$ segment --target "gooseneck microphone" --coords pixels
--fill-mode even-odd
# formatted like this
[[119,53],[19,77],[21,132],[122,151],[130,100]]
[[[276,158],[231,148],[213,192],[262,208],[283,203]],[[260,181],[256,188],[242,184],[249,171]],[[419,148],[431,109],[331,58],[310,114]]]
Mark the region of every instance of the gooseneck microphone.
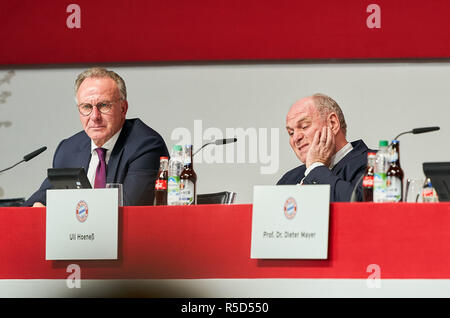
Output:
[[430,132],[440,130],[440,127],[436,126],[432,126],[434,127],[429,127],[415,128],[409,131],[403,132],[396,136],[394,139],[395,140],[402,135],[410,133],[414,134],[418,134]]
[[[440,127],[436,126],[432,126],[434,127],[429,127],[415,128],[409,131],[403,132],[396,136],[393,140],[397,140],[402,135],[411,133],[414,134],[418,134],[430,132],[440,130]],[[357,201],[356,194],[356,190],[358,186],[361,182],[364,176],[364,172],[356,183],[353,189],[350,202],[355,202]],[[392,143],[391,141],[390,146]]]
[[222,145],[230,143],[233,143],[237,141],[237,138],[229,138],[225,139],[220,139],[210,142],[209,142],[205,144],[200,148],[196,151],[194,152],[193,156],[205,147],[205,146],[213,144],[218,145]]
[[1,173],[8,170],[13,168],[19,164],[23,162],[26,162],[32,159],[46,150],[47,148],[48,147],[44,146],[24,156],[23,159],[12,166],[2,170],[0,172]]

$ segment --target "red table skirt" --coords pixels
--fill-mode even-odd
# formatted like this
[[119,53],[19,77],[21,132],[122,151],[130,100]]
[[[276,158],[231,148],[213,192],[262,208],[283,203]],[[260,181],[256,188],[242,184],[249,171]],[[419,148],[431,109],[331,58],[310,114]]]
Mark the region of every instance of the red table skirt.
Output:
[[368,265],[375,264],[379,266],[382,278],[450,279],[450,203],[400,203],[396,204],[350,203],[331,203],[330,211],[329,260],[264,260],[250,259],[252,205],[203,205],[187,207],[124,207],[119,211],[119,259],[98,261],[45,261],[45,208],[0,208],[0,279],[67,279],[66,267],[70,264],[77,264],[82,268],[84,279],[150,279],[205,278],[368,278]]

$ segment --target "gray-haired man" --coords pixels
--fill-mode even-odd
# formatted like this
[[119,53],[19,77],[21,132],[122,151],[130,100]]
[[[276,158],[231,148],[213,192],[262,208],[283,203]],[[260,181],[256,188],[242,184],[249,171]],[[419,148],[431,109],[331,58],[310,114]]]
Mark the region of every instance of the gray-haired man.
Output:
[[[93,187],[104,187],[105,183],[121,183],[123,187],[123,195],[124,205],[152,205],[154,196],[154,184],[159,166],[159,156],[168,156],[168,152],[165,142],[158,133],[138,119],[126,119],[128,106],[125,82],[117,73],[102,68],[96,67],[82,72],[78,77],[75,83],[75,89],[80,121],[84,130],[62,141],[56,149],[53,161],[53,168],[84,168]],[[40,188],[25,202],[24,206],[44,206],[46,202],[46,190],[52,188],[49,180],[45,179]]]

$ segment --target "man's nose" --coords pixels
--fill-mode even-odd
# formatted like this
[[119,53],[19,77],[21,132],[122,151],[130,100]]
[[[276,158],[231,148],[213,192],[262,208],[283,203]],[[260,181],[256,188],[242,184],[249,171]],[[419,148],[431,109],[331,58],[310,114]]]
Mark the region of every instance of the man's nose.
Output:
[[293,137],[294,141],[294,142],[297,146],[301,141],[303,139],[304,135],[300,130],[295,130],[294,133]]
[[101,119],[101,113],[98,108],[99,107],[94,106],[90,115],[91,119],[93,120],[97,120]]

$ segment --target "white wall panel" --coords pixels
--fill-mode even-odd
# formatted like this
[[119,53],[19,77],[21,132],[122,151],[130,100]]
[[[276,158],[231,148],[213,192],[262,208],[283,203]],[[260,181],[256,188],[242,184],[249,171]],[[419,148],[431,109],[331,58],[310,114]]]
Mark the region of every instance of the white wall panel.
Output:
[[[218,137],[238,128],[255,133],[257,143],[239,139],[237,144],[220,148],[206,148],[195,164],[198,177],[198,193],[232,190],[238,193],[237,203],[248,203],[252,202],[252,186],[258,184],[275,184],[282,174],[299,163],[289,146],[285,126],[285,115],[291,104],[299,98],[319,92],[330,95],[340,104],[346,117],[349,141],[362,138],[369,147],[376,148],[380,139],[391,139],[400,132],[422,126],[441,126],[441,131],[417,136],[405,135],[400,138],[401,163],[407,177],[421,177],[423,161],[450,161],[448,120],[450,116],[449,104],[450,64],[445,62],[361,63],[346,63],[280,64],[240,64],[107,66],[120,74],[127,83],[129,102],[128,118],[139,117],[150,126],[159,131],[170,148],[177,140],[171,140],[171,136],[180,126],[188,129],[194,142],[200,143],[205,134]],[[38,187],[46,175],[46,169],[51,166],[53,153],[60,140],[82,130],[73,96],[73,84],[76,77],[85,67],[36,68],[18,68],[9,82],[0,84],[0,94],[6,91],[12,94],[0,100],[0,169],[11,165],[28,153],[44,145],[50,149],[34,159],[0,175],[0,198],[29,197]],[[12,69],[3,67],[0,71],[0,80]],[[275,132],[274,137],[276,142],[272,146],[270,135]],[[271,165],[268,175],[261,169]],[[266,148],[266,155],[258,153]],[[247,149],[245,155],[240,149]],[[199,123],[203,126],[200,134]]]

